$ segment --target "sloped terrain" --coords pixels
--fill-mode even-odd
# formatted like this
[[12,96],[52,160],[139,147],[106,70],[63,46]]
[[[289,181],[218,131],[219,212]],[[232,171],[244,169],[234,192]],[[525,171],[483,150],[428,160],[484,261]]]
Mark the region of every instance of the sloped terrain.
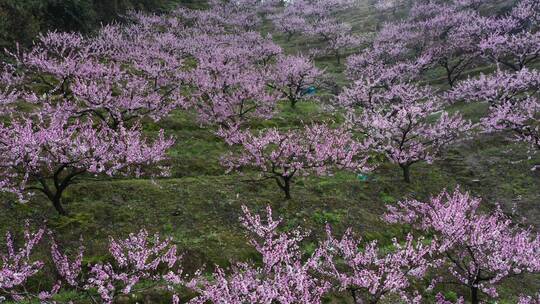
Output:
[[[450,147],[444,157],[432,165],[420,164],[412,166],[412,184],[402,182],[400,167],[387,163],[381,164],[365,181],[359,180],[356,174],[342,172],[326,177],[299,177],[294,183],[292,200],[284,201],[281,193],[272,180],[256,182],[256,172],[226,173],[219,160],[231,148],[215,135],[215,129],[201,126],[196,120],[193,112],[175,111],[171,116],[158,123],[147,122],[143,128],[150,134],[162,127],[178,141],[170,152],[171,177],[148,179],[111,178],[106,179],[87,176],[67,191],[65,198],[71,216],[63,217],[57,215],[44,197],[38,194],[25,204],[18,204],[13,196],[3,195],[0,207],[0,235],[12,229],[28,218],[35,222],[43,220],[56,232],[64,247],[76,249],[80,235],[86,236],[87,252],[85,262],[104,260],[109,236],[124,236],[143,227],[152,232],[161,232],[173,237],[174,241],[184,253],[184,267],[188,273],[206,265],[208,270],[215,264],[227,266],[229,262],[257,258],[256,253],[247,243],[245,233],[238,220],[241,213],[240,205],[246,205],[256,212],[271,204],[275,213],[283,217],[288,228],[300,226],[313,231],[303,249],[307,254],[314,250],[316,239],[324,235],[324,225],[329,222],[338,234],[351,227],[368,240],[377,239],[388,245],[394,236],[403,236],[408,228],[385,224],[380,218],[387,206],[405,198],[425,199],[445,188],[452,189],[458,185],[485,199],[485,208],[493,208],[500,203],[505,211],[517,210],[516,219],[522,216],[537,229],[540,225],[540,171],[530,170],[540,162],[539,155],[530,156],[526,146],[509,140],[505,134],[479,134]],[[293,109],[283,102],[278,115],[269,120],[251,122],[251,129],[261,129],[272,126],[282,129],[294,128],[304,123],[340,120],[318,103],[306,102]],[[370,4],[366,3],[357,10],[348,12],[341,17],[352,23],[356,32],[365,33],[375,29],[374,10]],[[512,279],[503,286],[501,303],[513,303],[514,299],[507,298],[516,288],[533,292],[540,286],[540,277],[525,276]],[[152,290],[133,298],[120,299],[124,303],[164,303],[169,301],[170,293],[162,290]],[[317,59],[317,65],[333,75],[340,86],[345,85],[344,64],[338,65],[333,58]],[[274,40],[283,47],[286,53],[307,52],[312,45],[300,39],[287,42],[283,35],[274,32]],[[467,118],[476,121],[487,111],[484,107],[473,104],[456,104],[449,110],[459,110]],[[59,302],[72,300],[76,303],[91,303],[84,293],[65,292],[55,297]],[[443,86],[442,75],[435,70],[432,83]],[[345,299],[336,294],[328,303],[347,303]],[[32,283],[51,282],[56,278],[45,276]],[[273,33],[272,25],[268,21],[261,31]],[[491,67],[481,67],[468,72],[473,75]],[[47,249],[43,247],[40,252],[44,255]]]

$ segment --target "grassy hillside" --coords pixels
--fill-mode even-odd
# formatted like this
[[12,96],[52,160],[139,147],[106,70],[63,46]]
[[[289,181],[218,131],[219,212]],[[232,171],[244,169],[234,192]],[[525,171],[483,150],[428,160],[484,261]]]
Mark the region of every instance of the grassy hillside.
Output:
[[[255,172],[226,174],[218,161],[230,148],[214,135],[214,130],[198,125],[194,114],[179,111],[157,124],[147,123],[144,129],[151,133],[162,127],[177,138],[177,144],[170,152],[172,177],[153,180],[145,179],[95,179],[87,177],[69,189],[66,195],[67,207],[72,214],[68,217],[59,217],[45,199],[38,194],[26,204],[18,204],[13,197],[5,196],[0,201],[0,235],[19,225],[24,219],[32,219],[35,223],[45,219],[49,228],[55,230],[65,247],[76,249],[80,235],[85,235],[88,246],[87,262],[105,259],[107,235],[124,236],[143,227],[170,235],[185,253],[184,264],[188,273],[205,265],[209,268],[215,264],[226,266],[229,260],[234,261],[257,257],[246,243],[246,237],[239,223],[240,206],[244,204],[255,210],[261,210],[269,203],[290,227],[301,226],[312,230],[313,234],[304,248],[306,254],[314,249],[315,239],[323,234],[324,224],[331,223],[339,234],[347,227],[352,227],[367,239],[382,239],[384,243],[407,232],[405,227],[385,225],[380,218],[387,204],[392,204],[406,197],[424,199],[446,188],[452,188],[458,185],[486,199],[486,209],[499,202],[509,212],[515,204],[519,215],[528,217],[528,223],[540,228],[540,172],[529,170],[536,164],[540,164],[540,156],[529,157],[525,146],[509,141],[504,134],[491,135],[480,134],[450,148],[445,157],[432,165],[420,164],[412,166],[412,184],[402,182],[400,167],[384,163],[371,174],[368,182],[361,182],[353,173],[339,173],[334,176],[298,178],[293,187],[293,200],[284,202],[280,191],[272,181],[254,182]],[[304,123],[337,120],[316,103],[303,103],[293,110],[285,102],[276,117],[270,120],[254,122],[251,127],[255,129],[269,127],[290,128]],[[374,30],[374,14],[367,2],[356,11],[351,11],[342,17],[353,23],[355,31],[362,32]],[[502,294],[503,298],[517,288],[534,291],[540,284],[540,277],[527,276],[517,278],[506,284]],[[126,303],[162,303],[169,300],[167,291],[151,290],[137,298],[124,299]],[[341,85],[347,83],[342,73],[344,66],[336,64],[333,58],[317,60],[318,65],[334,75]],[[453,106],[451,110],[460,110],[467,118],[478,120],[486,110],[482,105],[461,104]],[[289,53],[308,50],[309,44],[299,38],[287,43],[284,37],[276,34],[275,39]],[[91,303],[85,294],[63,293],[56,297],[60,301],[72,300],[78,303]],[[347,303],[341,296],[337,295],[330,302]],[[39,279],[50,282],[55,278],[45,277]],[[432,79],[437,82],[439,75],[435,72]],[[267,24],[263,31],[273,31]]]

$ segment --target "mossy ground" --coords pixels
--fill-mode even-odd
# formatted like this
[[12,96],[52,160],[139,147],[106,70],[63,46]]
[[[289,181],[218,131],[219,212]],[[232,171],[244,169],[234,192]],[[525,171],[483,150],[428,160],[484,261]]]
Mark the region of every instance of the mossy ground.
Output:
[[[432,165],[418,164],[412,167],[412,184],[402,182],[400,167],[386,163],[381,164],[366,182],[359,181],[354,173],[337,172],[334,176],[297,178],[293,186],[293,199],[285,202],[282,194],[273,181],[255,182],[256,172],[226,174],[219,162],[220,157],[231,149],[214,135],[214,129],[199,126],[192,113],[178,111],[158,124],[146,123],[145,130],[150,133],[162,128],[177,138],[177,143],[170,153],[171,177],[153,180],[116,178],[108,179],[87,177],[68,189],[65,198],[70,217],[59,217],[44,198],[38,194],[25,204],[16,203],[13,197],[4,196],[0,203],[0,235],[9,230],[20,232],[23,221],[30,218],[34,223],[46,220],[48,227],[53,230],[64,247],[76,250],[81,234],[87,247],[86,263],[107,259],[106,252],[109,235],[121,237],[144,227],[151,232],[161,232],[171,236],[185,254],[184,266],[188,273],[205,265],[210,270],[214,264],[227,266],[229,262],[259,258],[246,242],[247,238],[238,220],[241,212],[240,205],[246,205],[255,211],[262,211],[266,205],[271,205],[276,215],[283,216],[287,229],[300,226],[313,232],[302,249],[307,253],[313,250],[317,239],[323,236],[325,223],[331,224],[338,235],[350,226],[367,240],[378,239],[384,244],[388,244],[391,238],[403,236],[408,228],[386,225],[380,218],[386,206],[408,197],[425,199],[445,188],[452,189],[457,185],[485,198],[485,209],[493,208],[497,202],[509,212],[515,204],[519,216],[527,216],[527,224],[540,225],[540,172],[529,170],[536,164],[540,164],[540,157],[528,155],[526,146],[507,140],[507,134],[488,135],[478,134],[463,142],[450,147],[443,158]],[[258,129],[267,127],[292,128],[303,123],[340,120],[315,103],[301,103],[293,110],[284,102],[274,119],[253,122],[251,128]],[[502,288],[502,303],[509,303],[517,293],[536,291],[540,285],[540,277],[524,276],[509,281]],[[357,31],[370,31],[374,29],[374,14],[366,4],[358,10],[349,12],[342,17],[352,21]],[[152,290],[132,298],[121,299],[121,302],[165,303],[169,301],[170,293],[160,290]],[[485,106],[474,104],[453,105],[450,110],[460,110],[468,119],[477,120],[485,113]],[[339,83],[344,84],[343,65],[337,65],[333,58],[325,58],[316,62],[336,77]],[[274,37],[289,53],[311,46],[303,38],[287,41],[279,34]],[[85,293],[65,292],[55,297],[60,302],[90,303]],[[43,275],[31,284],[49,284],[55,279],[52,271],[45,271]],[[349,303],[346,297],[338,295],[327,301],[334,303]],[[37,251],[44,257],[48,249],[44,246]],[[441,78],[435,70],[434,82]]]

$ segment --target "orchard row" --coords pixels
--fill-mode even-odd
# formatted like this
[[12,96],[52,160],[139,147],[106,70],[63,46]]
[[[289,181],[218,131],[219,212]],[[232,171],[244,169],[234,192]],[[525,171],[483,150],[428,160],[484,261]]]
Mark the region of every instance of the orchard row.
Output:
[[[444,192],[426,202],[411,200],[400,202],[397,207],[389,207],[383,219],[389,223],[409,224],[421,235],[429,235],[429,239],[408,234],[404,240],[393,239],[391,248],[379,246],[377,241],[365,242],[350,229],[340,238],[335,238],[329,225],[326,238],[320,241],[314,252],[306,258],[300,248],[309,232],[299,227],[287,232],[280,232],[281,219],[273,219],[271,207],[267,207],[265,218],[251,212],[243,205],[242,224],[250,234],[250,243],[262,257],[262,266],[250,261],[232,263],[231,269],[216,268],[209,278],[201,269],[194,273],[183,273],[181,255],[171,239],[161,239],[158,234],[151,236],[144,229],[122,241],[110,237],[109,252],[113,262],[83,265],[84,245],[70,255],[62,251],[50,231],[50,258],[59,279],[51,290],[32,293],[24,288],[24,283],[44,269],[44,261],[32,257],[32,251],[42,240],[45,228],[32,233],[27,226],[24,233],[25,244],[20,248],[15,248],[11,234],[7,236],[7,255],[3,257],[3,265],[0,269],[0,290],[15,301],[36,298],[45,303],[54,302],[51,298],[62,289],[99,294],[100,300],[92,298],[93,302],[112,303],[120,296],[139,292],[146,288],[165,288],[173,294],[172,304],[190,297],[177,293],[182,291],[197,295],[186,303],[321,303],[325,296],[338,292],[346,292],[355,303],[377,303],[387,298],[396,303],[425,303],[450,304],[441,293],[435,293],[435,289],[451,282],[469,290],[472,303],[478,303],[483,298],[497,299],[497,286],[507,278],[526,273],[540,273],[540,237],[529,230],[520,228],[499,210],[489,213],[479,212],[480,200],[457,188],[453,193]],[[518,304],[536,304],[540,299],[522,295]],[[464,298],[460,297],[457,303],[464,303]]]

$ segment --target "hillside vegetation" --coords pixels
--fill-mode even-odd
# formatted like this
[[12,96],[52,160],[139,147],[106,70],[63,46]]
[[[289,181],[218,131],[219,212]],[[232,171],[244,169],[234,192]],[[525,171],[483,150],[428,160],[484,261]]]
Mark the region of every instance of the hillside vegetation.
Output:
[[[240,220],[245,205],[253,214],[263,214],[269,205],[275,218],[283,218],[279,232],[292,231],[298,226],[311,232],[300,244],[300,255],[305,258],[317,251],[320,241],[326,239],[326,224],[331,225],[334,236],[341,236],[349,227],[366,242],[377,240],[382,252],[394,251],[393,239],[405,240],[408,233],[415,231],[412,225],[387,223],[383,218],[387,208],[407,199],[426,201],[446,189],[451,193],[457,188],[483,199],[479,209],[485,213],[500,209],[508,218],[535,233],[540,225],[540,169],[540,157],[528,141],[514,139],[513,130],[486,131],[479,126],[443,147],[432,163],[421,161],[410,166],[410,182],[403,181],[402,167],[378,150],[364,153],[373,169],[364,171],[328,165],[330,174],[296,174],[291,184],[291,199],[286,199],[273,178],[260,180],[261,170],[253,166],[229,169],[222,164],[230,152],[238,156],[244,150],[241,144],[229,144],[220,131],[238,128],[256,134],[274,128],[280,132],[302,130],[307,125],[324,124],[338,130],[354,110],[357,116],[367,112],[362,107],[351,110],[335,100],[358,80],[347,75],[347,57],[368,49],[385,23],[407,19],[414,1],[400,1],[396,8],[382,9],[373,1],[359,0],[349,9],[336,9],[330,16],[351,26],[349,34],[354,36],[358,43],[338,45],[339,63],[327,42],[304,33],[295,33],[291,38],[275,25],[292,19],[276,19],[286,9],[280,1],[239,1],[249,13],[242,23],[254,16],[260,21],[248,28],[261,33],[260,44],[275,43],[281,50],[270,62],[282,54],[309,56],[325,76],[313,83],[315,94],[301,100],[292,108],[287,98],[280,95],[271,115],[249,113],[246,120],[223,119],[214,113],[203,117],[196,103],[205,98],[200,85],[192,85],[193,76],[186,76],[203,62],[227,53],[200,37],[213,36],[212,31],[204,27],[214,22],[233,33],[246,24],[235,24],[234,3],[224,4],[226,16],[204,16],[201,3],[192,0],[191,9],[169,1],[152,1],[41,1],[5,1],[0,6],[0,46],[10,46],[13,40],[29,46],[37,33],[52,29],[78,32],[113,49],[97,59],[88,54],[89,66],[118,61],[118,67],[145,85],[152,82],[154,65],[129,57],[161,50],[156,60],[167,71],[159,74],[165,84],[154,91],[178,90],[160,99],[165,105],[158,120],[144,112],[124,125],[135,134],[127,140],[119,138],[118,145],[133,143],[140,150],[111,161],[121,169],[84,171],[60,194],[67,215],[58,214],[47,196],[37,190],[20,203],[17,191],[0,194],[0,236],[11,230],[20,242],[26,220],[34,230],[45,226],[53,232],[56,241],[69,256],[75,257],[82,238],[85,249],[82,268],[86,274],[93,264],[113,261],[108,249],[110,238],[121,239],[142,229],[168,237],[182,255],[183,275],[191,276],[199,269],[209,279],[216,265],[227,270],[237,262],[251,261],[260,266],[266,262],[249,242],[251,236]],[[16,62],[13,74],[23,74],[25,90],[36,92],[36,102],[30,102],[20,95],[11,105],[17,114],[5,114],[1,120],[7,125],[53,99],[54,106],[60,98],[49,96],[69,96],[66,100],[81,100],[71,88],[61,91],[64,85],[60,74],[22,56],[15,61],[10,53],[8,63]],[[170,303],[173,295],[179,294],[179,303],[186,303],[198,294],[194,289],[179,285],[169,289],[143,278],[133,293],[115,295],[114,303]],[[446,272],[444,268],[434,268],[426,277],[411,281],[411,288],[423,294],[423,303],[456,303],[461,295],[468,304],[471,300],[467,287],[441,283],[429,291],[430,279]],[[537,273],[512,276],[497,284],[498,298],[481,294],[486,303],[517,303],[520,295],[533,295],[540,290],[540,277]],[[488,103],[460,100],[445,103],[443,111],[458,113],[475,124],[482,122],[491,109]],[[71,288],[65,284],[59,291],[44,303],[102,303],[97,289]],[[441,96],[451,91],[444,68],[429,66],[420,77],[406,81],[432,88]],[[24,293],[50,289],[61,277],[48,261],[42,271],[28,279]],[[478,10],[482,16],[501,16],[511,11],[517,2],[501,0],[482,5]],[[146,143],[156,152],[160,143],[159,131],[163,129],[163,141],[173,138],[175,143],[163,144],[164,155],[129,163]],[[458,81],[495,71],[497,65],[482,59],[464,70]],[[109,22],[129,9],[159,12],[155,15],[142,13],[126,16],[124,24],[112,26],[109,33],[95,25]],[[354,303],[349,291],[336,289],[323,296],[323,303]],[[50,244],[45,240],[34,248],[34,259],[50,260]],[[141,37],[154,31],[183,37],[176,46],[168,36]],[[390,294],[378,303],[405,303],[398,294]],[[146,41],[152,46],[125,51],[125,46]],[[256,49],[253,45],[238,47],[242,42],[232,42],[230,49]],[[10,304],[9,288],[0,288],[0,303],[4,295]],[[92,118],[89,128],[102,125],[100,118]],[[162,165],[168,167],[168,174],[154,173]],[[30,296],[20,302],[39,303],[39,299]],[[250,75],[246,83],[255,86],[258,78]],[[450,302],[435,302],[439,292]],[[73,68],[78,77],[86,77],[80,67]],[[354,130],[354,138],[365,139],[363,132]],[[539,60],[527,66],[531,70],[538,70]],[[39,185],[39,180],[28,179],[28,186]],[[265,86],[256,97],[271,93]],[[211,5],[206,11],[224,13]],[[170,18],[186,25],[171,25]],[[98,135],[89,142],[101,144]],[[427,244],[434,234],[425,233]],[[205,53],[199,59],[190,52]],[[2,237],[0,244],[1,253],[6,243]],[[123,30],[138,26],[146,30]],[[435,121],[440,111],[428,119]],[[266,34],[271,34],[271,41],[265,41]],[[115,124],[105,121],[106,129]],[[74,117],[64,122],[69,126]]]

